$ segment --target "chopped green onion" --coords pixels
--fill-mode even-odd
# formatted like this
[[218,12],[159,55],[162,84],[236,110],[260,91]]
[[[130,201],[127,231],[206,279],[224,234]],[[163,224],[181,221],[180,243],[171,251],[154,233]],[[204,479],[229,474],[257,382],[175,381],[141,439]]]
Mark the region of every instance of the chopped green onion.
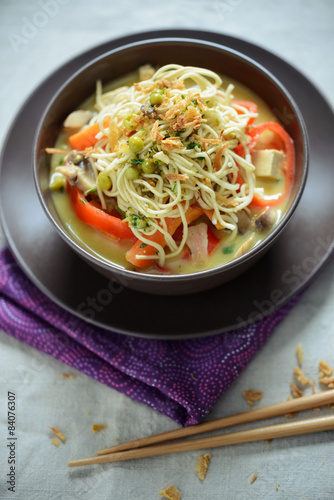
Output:
[[132,159],[129,161],[135,165],[139,165],[143,163],[144,161],[145,160]]
[[201,147],[201,145],[200,144],[196,142],[191,142],[193,143],[189,143],[187,147],[190,149],[194,149],[197,145],[197,147]]
[[223,254],[230,254],[234,252],[235,244],[234,243],[227,246],[222,249]]

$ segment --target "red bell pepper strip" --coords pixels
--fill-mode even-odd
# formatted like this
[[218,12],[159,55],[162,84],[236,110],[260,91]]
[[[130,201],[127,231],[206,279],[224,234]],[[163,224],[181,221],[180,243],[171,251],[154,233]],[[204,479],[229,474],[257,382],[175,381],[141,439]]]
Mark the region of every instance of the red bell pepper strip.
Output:
[[220,243],[220,239],[216,236],[210,227],[209,225],[208,228],[207,232],[208,242],[208,254],[211,255],[211,253],[215,250],[216,246]]
[[[274,198],[266,198],[259,195],[255,194],[249,207],[261,208],[269,206],[273,206],[282,203],[287,197],[291,190],[294,177],[295,163],[295,154],[292,140],[287,132],[276,122],[265,122],[256,126],[249,132],[250,140],[248,147],[250,152],[254,149],[261,135],[264,131],[269,130],[275,134],[281,143],[281,148],[285,155],[285,161],[283,167],[285,178],[285,190],[276,197]],[[244,148],[240,143],[235,149],[236,154],[244,157]],[[238,174],[237,183],[243,184],[242,176]]]
[[[257,113],[257,104],[251,101],[241,100],[232,100],[231,103],[233,108],[233,105],[239,105],[245,107],[248,111],[253,113]],[[254,123],[255,119],[255,117],[250,117],[247,123],[248,126]],[[242,110],[236,109],[237,113],[239,114],[243,114]]]
[[260,136],[265,130],[269,130],[275,133],[282,143],[282,149],[285,155],[285,161],[283,166],[283,170],[285,175],[285,190],[276,198],[267,199],[259,195],[255,194],[251,203],[252,206],[260,208],[268,206],[273,206],[282,203],[287,197],[291,190],[294,178],[295,164],[295,155],[293,142],[288,133],[276,122],[265,122],[253,128],[249,133],[251,140],[250,149],[254,149],[255,146]]
[[126,240],[134,244],[138,238],[134,235],[127,222],[106,213],[87,201],[84,195],[76,186],[72,186],[67,181],[67,189],[69,193],[72,207],[77,217],[83,222],[118,239]]

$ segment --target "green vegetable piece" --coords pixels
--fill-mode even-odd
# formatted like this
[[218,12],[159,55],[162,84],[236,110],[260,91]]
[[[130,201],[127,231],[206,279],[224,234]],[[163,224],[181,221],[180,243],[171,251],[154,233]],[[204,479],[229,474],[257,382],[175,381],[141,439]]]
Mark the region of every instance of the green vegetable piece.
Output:
[[139,171],[134,167],[130,167],[126,170],[125,175],[128,180],[134,180],[139,178]]
[[54,191],[61,191],[65,186],[65,179],[64,175],[58,172],[55,172],[51,177],[50,184],[50,188]]
[[106,190],[110,189],[112,185],[112,183],[111,179],[106,173],[102,172],[101,171],[98,175],[98,184],[101,189]]
[[147,225],[146,221],[140,218],[137,218],[136,222],[135,227],[139,229],[144,229]]
[[223,254],[230,254],[234,252],[235,244],[234,243],[227,246],[222,249]]
[[115,207],[116,211],[122,216],[123,220],[126,216],[125,212],[118,207],[118,205],[116,205]]
[[134,130],[137,128],[137,124],[136,123],[132,121],[132,117],[133,118],[137,116],[135,114],[131,114],[129,115],[123,119],[123,123],[125,128],[128,130]]
[[129,161],[135,165],[141,165],[144,161],[145,160],[132,159]]
[[151,159],[150,158],[146,158],[142,164],[141,166],[142,170],[145,174],[150,174],[155,172],[157,168],[158,165]]
[[58,166],[62,166],[64,165],[64,161],[65,155],[62,155],[59,157]]
[[162,103],[163,99],[163,97],[160,91],[153,91],[150,96],[150,103],[153,107],[155,105],[159,105]]
[[148,224],[145,218],[141,218],[139,215],[135,214],[130,216],[133,227],[137,229],[142,229],[146,230],[146,228]]
[[135,153],[137,153],[141,151],[144,147],[144,142],[139,136],[135,135],[133,136],[131,136],[129,140],[129,146],[131,151]]
[[147,247],[147,244],[143,243],[140,245],[140,248],[144,248]]

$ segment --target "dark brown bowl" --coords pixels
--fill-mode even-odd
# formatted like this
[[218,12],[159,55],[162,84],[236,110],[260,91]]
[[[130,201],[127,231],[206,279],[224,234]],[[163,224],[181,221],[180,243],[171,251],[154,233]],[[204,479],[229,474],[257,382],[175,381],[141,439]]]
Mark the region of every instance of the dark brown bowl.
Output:
[[[255,61],[229,48],[212,43],[198,40],[173,38],[160,38],[131,44],[111,51],[89,63],[67,80],[50,102],[40,122],[35,136],[34,153],[34,178],[39,198],[46,213],[62,237],[85,261],[102,274],[117,281],[130,288],[140,291],[161,294],[175,295],[193,293],[214,287],[229,281],[249,268],[267,251],[286,226],[298,204],[305,185],[308,167],[308,143],[306,130],[301,113],[289,93],[276,78]],[[50,156],[45,153],[45,148],[54,146],[65,117],[85,100],[94,93],[96,81],[102,80],[103,85],[134,71],[140,66],[149,63],[156,66],[174,63],[208,68],[218,73],[222,73],[244,84],[262,98],[278,118],[284,121],[283,125],[294,141],[296,157],[295,176],[286,212],[274,230],[257,246],[241,257],[211,269],[183,275],[151,275],[123,269],[98,257],[84,248],[70,235],[55,208],[49,188]]]

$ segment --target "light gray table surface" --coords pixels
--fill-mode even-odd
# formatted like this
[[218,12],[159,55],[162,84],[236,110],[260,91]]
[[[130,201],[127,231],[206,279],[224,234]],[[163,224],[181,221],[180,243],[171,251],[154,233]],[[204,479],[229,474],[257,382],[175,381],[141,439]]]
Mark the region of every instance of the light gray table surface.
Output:
[[[334,500],[333,468],[334,464],[334,447],[333,432],[275,440],[270,445],[262,442],[212,450],[211,468],[202,484],[194,472],[198,452],[69,470],[67,460],[91,455],[92,451],[110,444],[176,428],[173,421],[78,372],[73,380],[63,379],[60,374],[70,371],[67,367],[0,332],[0,499],[45,500],[99,499],[126,500],[158,499],[160,490],[171,483],[178,487],[184,499],[230,500],[263,499]],[[209,2],[194,0],[171,0],[167,3],[149,0],[143,2],[88,0],[0,0],[0,101],[1,105],[0,138],[2,142],[10,124],[20,106],[37,85],[55,68],[86,49],[116,37],[149,29],[182,27],[216,31],[243,38],[269,49],[289,62],[313,81],[330,102],[334,103],[334,72],[333,61],[334,39],[334,3],[330,0],[296,0],[271,2],[263,0],[217,0]],[[216,405],[209,418],[214,418],[248,410],[241,391],[251,388],[263,390],[262,406],[286,400],[296,360],[295,347],[301,342],[304,352],[303,370],[312,379],[317,379],[319,359],[323,359],[334,366],[334,280],[334,261],[326,267],[262,349]],[[7,390],[17,393],[18,460],[16,493],[8,492],[6,483],[8,470],[6,440]],[[69,440],[57,449],[51,442],[47,426],[65,424]],[[95,435],[90,431],[92,423],[108,423],[108,428]],[[319,415],[310,410],[295,419]],[[332,409],[323,408],[320,415],[334,414]],[[275,423],[286,422],[285,417],[274,418]],[[5,246],[5,239],[0,232],[0,245]],[[249,483],[254,473],[258,474],[257,481]],[[28,27],[35,26],[27,37]]]

